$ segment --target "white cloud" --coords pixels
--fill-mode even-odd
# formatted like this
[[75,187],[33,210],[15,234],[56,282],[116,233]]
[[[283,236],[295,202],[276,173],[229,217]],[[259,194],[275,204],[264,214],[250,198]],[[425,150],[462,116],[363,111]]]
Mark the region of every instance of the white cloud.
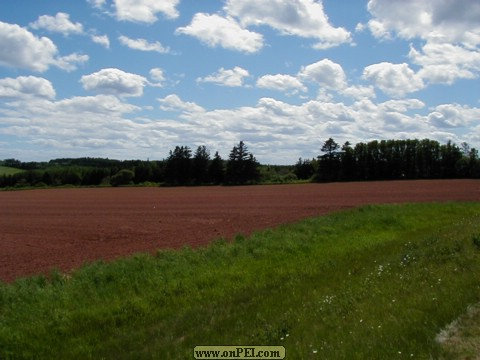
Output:
[[260,50],[263,46],[263,35],[244,29],[231,17],[223,17],[215,14],[211,15],[203,13],[197,13],[192,19],[191,24],[185,27],[181,27],[176,30],[176,34],[183,34],[192,36],[199,39],[210,47],[220,46],[227,49],[249,53],[254,53]]
[[257,105],[208,111],[195,103],[183,101],[178,95],[172,94],[158,100],[162,110],[181,112],[178,118],[144,119],[129,118],[138,108],[115,96],[103,95],[70,98],[57,101],[37,97],[21,98],[7,109],[0,111],[2,122],[0,134],[17,136],[25,143],[34,143],[42,152],[42,156],[53,158],[60,150],[63,156],[83,154],[89,156],[121,157],[125,158],[153,156],[161,157],[178,144],[204,144],[213,150],[218,150],[222,156],[227,156],[233,145],[242,138],[261,163],[291,164],[299,158],[317,157],[319,150],[319,141],[332,137],[339,143],[385,139],[420,138],[426,137],[444,142],[448,140],[470,142],[476,135],[462,136],[462,129],[474,123],[480,116],[480,109],[453,104],[440,105],[425,115],[418,113],[425,108],[422,101],[415,99],[391,100],[377,104],[364,98],[349,105],[339,102],[312,100],[296,105],[270,98],[260,98]]
[[417,99],[404,99],[400,100],[389,100],[380,104],[378,107],[385,111],[404,113],[411,109],[421,109],[425,107],[425,104],[421,101]]
[[458,1],[450,0],[426,0],[422,1],[408,0],[369,0],[368,8],[373,16],[368,25],[375,37],[382,38],[391,38],[395,35],[405,39],[421,38],[425,42],[418,51],[412,44],[409,57],[416,64],[423,67],[418,73],[426,82],[451,84],[458,79],[470,79],[477,78],[480,71],[480,21],[480,3],[476,1],[462,0]]
[[92,41],[103,46],[108,49],[109,47],[110,49],[110,41],[107,35],[91,35],[91,37]]
[[232,69],[227,69],[221,68],[215,73],[211,75],[207,76],[203,78],[197,78],[197,82],[207,82],[214,83],[221,86],[234,87],[240,87],[244,85],[244,79],[250,76],[249,72],[242,68],[238,66]]
[[32,76],[20,76],[16,78],[8,78],[0,79],[0,98],[11,98],[38,97],[50,99],[55,98],[55,91],[50,81],[43,78]]
[[339,45],[345,43],[351,42],[350,33],[343,28],[334,27],[330,24],[327,16],[324,11],[323,3],[311,0],[272,0],[268,1],[248,0],[228,0],[224,8],[228,14],[239,19],[240,23],[244,26],[255,25],[267,25],[277,30],[282,34],[287,35],[293,35],[308,38],[312,38],[319,41],[314,47],[319,49],[323,49]]
[[0,21],[0,47],[3,49],[0,52],[0,65],[16,68],[21,68],[39,72],[44,72],[51,66],[56,66],[67,71],[76,70],[76,64],[85,62],[89,59],[87,55],[81,55],[76,53],[61,57],[58,56],[58,50],[54,43],[47,37],[43,37],[39,38],[27,30],[15,24],[9,24]]
[[141,96],[143,93],[143,88],[148,83],[147,79],[139,75],[125,72],[115,68],[107,68],[92,74],[82,76],[80,81],[82,84],[85,90],[89,90],[104,94],[109,94],[121,96]]
[[[368,9],[374,17],[371,21],[374,35],[383,36],[388,32],[395,32],[401,37],[408,39],[419,37],[425,39],[441,38],[448,42],[460,42],[474,46],[480,44],[480,24],[478,20],[480,16],[480,2],[465,0],[456,1],[452,0],[425,0],[421,1],[411,0],[369,0]],[[377,31],[381,27],[383,31]]]
[[73,71],[77,69],[77,65],[75,64],[81,64],[86,62],[89,60],[89,56],[75,53],[65,56],[59,57],[54,61],[53,65],[54,65],[66,71]]
[[152,68],[149,73],[150,77],[155,82],[150,84],[153,86],[162,87],[165,80],[164,71],[160,68]]
[[11,24],[0,22],[0,46],[2,50],[0,53],[0,64],[16,68],[22,68],[42,72],[47,70],[49,66],[55,63],[55,58],[58,51],[54,43],[48,37],[37,37],[27,30],[15,24]]
[[[23,143],[38,149],[42,149],[41,156],[48,158],[58,157],[59,151],[67,156],[76,157],[80,152],[88,156],[111,156],[112,152],[117,154],[122,153],[125,159],[131,156],[131,143],[136,144],[135,138],[139,135],[139,127],[123,116],[138,110],[138,107],[123,102],[115,96],[97,95],[99,96],[76,97],[54,101],[38,98],[27,98],[10,105],[12,109],[8,115],[1,118],[4,126],[0,129],[0,133],[21,138]],[[30,152],[31,158],[39,158],[38,150],[36,154]],[[149,136],[146,130],[144,135]],[[24,150],[28,154],[30,150]]]
[[451,84],[456,80],[460,78],[468,79],[472,79],[477,77],[480,70],[480,51],[476,51],[471,49],[467,49],[461,46],[445,43],[427,42],[419,52],[412,45],[409,54],[410,59],[416,64],[423,67],[419,72],[420,76],[432,83],[442,83]]
[[274,75],[265,75],[258,79],[256,85],[260,88],[270,89],[285,92],[291,92],[296,93],[300,91],[305,92],[307,91],[307,89],[300,80],[296,77],[289,75],[279,74]]
[[411,69],[406,63],[398,64],[394,64],[386,62],[375,64],[368,66],[364,69],[363,78],[371,81],[386,94],[396,98],[403,97],[407,94],[413,92],[420,90],[425,87],[422,78]]
[[118,38],[121,43],[122,44],[132,49],[143,51],[152,51],[164,54],[170,53],[170,49],[167,47],[165,48],[159,41],[153,42],[149,42],[144,39],[132,39],[122,35]]
[[73,23],[70,19],[70,15],[66,13],[60,12],[55,15],[56,16],[43,15],[38,18],[34,23],[30,23],[30,27],[34,29],[44,29],[51,32],[56,32],[61,33],[65,35],[72,34],[79,34],[83,33],[83,27],[81,23]]
[[163,98],[156,99],[160,102],[160,109],[167,111],[178,111],[188,113],[200,113],[206,111],[202,107],[192,102],[186,102],[182,100],[177,94],[171,94]]
[[307,81],[313,81],[319,84],[324,87],[331,89],[339,90],[345,88],[346,84],[346,76],[341,65],[338,64],[328,59],[324,59],[317,62],[306,66],[301,69],[299,76],[303,79]]
[[99,95],[95,96],[75,97],[67,99],[64,99],[54,103],[55,111],[68,113],[69,114],[82,114],[86,113],[111,115],[112,116],[118,116],[138,110],[136,106],[122,102],[117,97],[109,95]]
[[[113,0],[115,6],[117,19],[134,22],[155,23],[158,19],[156,14],[161,13],[168,18],[173,19],[177,18],[179,14],[176,8],[180,0]],[[100,2],[102,6],[104,2]]]
[[368,86],[354,85],[355,86],[350,86],[344,89],[340,90],[340,93],[346,96],[348,96],[355,99],[374,98],[376,97],[374,88],[372,86]]
[[463,106],[458,104],[443,104],[436,107],[427,117],[428,122],[437,127],[445,129],[452,128],[468,126],[476,121],[480,118],[480,108],[471,108],[467,106]]
[[103,8],[106,2],[106,0],[87,0],[88,3],[90,3],[90,5],[96,8]]

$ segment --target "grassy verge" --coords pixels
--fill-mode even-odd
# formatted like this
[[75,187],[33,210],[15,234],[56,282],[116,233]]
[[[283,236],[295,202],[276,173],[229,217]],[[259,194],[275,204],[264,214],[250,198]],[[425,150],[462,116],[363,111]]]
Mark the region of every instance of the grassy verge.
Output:
[[140,255],[107,264],[100,262],[88,265],[67,276],[55,271],[48,281],[44,276],[22,279],[13,284],[0,286],[0,358],[31,358],[192,359],[195,345],[235,345],[268,344],[285,346],[288,359],[411,359],[437,358],[446,354],[435,338],[442,329],[480,300],[480,203],[451,203],[377,206],[369,206],[256,233],[248,238],[238,235],[231,244],[220,240],[205,248],[194,250],[186,248],[180,251],[160,251],[156,256]]

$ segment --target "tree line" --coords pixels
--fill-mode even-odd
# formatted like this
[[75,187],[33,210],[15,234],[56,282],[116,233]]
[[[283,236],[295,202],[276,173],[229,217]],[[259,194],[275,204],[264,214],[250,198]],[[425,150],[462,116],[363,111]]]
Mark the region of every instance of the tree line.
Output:
[[295,165],[261,165],[242,140],[230,150],[228,158],[224,159],[217,152],[212,156],[206,146],[198,146],[194,151],[188,146],[177,146],[170,151],[166,159],[153,161],[129,160],[122,161],[102,158],[69,158],[57,159],[46,162],[24,162],[14,159],[0,160],[0,166],[24,170],[17,173],[0,175],[0,187],[57,186],[67,185],[82,186],[115,186],[139,184],[162,184],[172,186],[209,185],[239,185],[263,183],[280,183],[302,181],[329,182],[334,181],[359,181],[405,179],[474,178],[480,178],[480,163],[477,150],[462,142],[460,147],[450,141],[444,144],[428,139],[389,140],[362,142],[352,146],[348,141],[341,146],[332,138],[328,138],[320,148],[320,155],[312,159],[299,159]]
[[470,178],[480,178],[480,163],[477,150],[464,143],[460,147],[450,141],[443,145],[436,141],[428,139],[420,140],[416,139],[371,141],[367,143],[360,142],[353,146],[348,142],[341,145],[330,138],[323,143],[321,150],[322,154],[315,159],[309,160],[299,159],[295,166],[295,173],[299,179],[312,179],[319,182],[336,181],[350,181],[412,179]]
[[13,168],[25,170],[15,174],[4,174],[0,176],[0,187],[57,186],[67,185],[80,186],[95,186],[104,185],[115,186],[152,183],[176,186],[214,184],[237,185],[254,184],[259,182],[261,176],[260,165],[245,143],[241,141],[231,149],[228,159],[224,160],[217,151],[212,158],[206,146],[198,146],[194,153],[189,146],[177,146],[169,152],[169,156],[165,160],[157,161],[128,160],[123,161],[99,158],[57,159],[46,162],[24,162],[14,159],[8,159],[0,161],[0,165]]

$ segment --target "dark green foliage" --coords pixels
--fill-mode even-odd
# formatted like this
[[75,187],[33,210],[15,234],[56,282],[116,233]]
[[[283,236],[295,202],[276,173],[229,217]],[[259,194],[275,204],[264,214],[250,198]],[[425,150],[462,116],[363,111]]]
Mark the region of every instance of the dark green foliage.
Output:
[[480,250],[480,234],[475,234],[477,235],[472,236],[472,241],[475,247],[479,250]]
[[418,139],[373,141],[366,143],[357,143],[353,149],[347,141],[338,152],[339,146],[331,137],[324,144],[321,149],[325,153],[318,158],[319,165],[316,180],[321,181],[352,181],[375,180],[410,179],[457,178],[478,177],[480,164],[477,151],[474,149],[466,151],[462,153],[461,149],[450,141],[444,145],[430,139],[416,140]]
[[193,159],[193,176],[195,184],[204,184],[210,182],[209,172],[210,154],[207,148],[203,145],[204,146],[199,146],[195,152]]
[[116,186],[127,185],[131,184],[135,176],[134,172],[131,170],[126,169],[122,169],[117,173],[113,176],[111,177],[110,182],[112,186]]
[[238,145],[235,145],[230,153],[226,171],[226,182],[229,184],[236,184],[241,185],[251,183],[256,183],[259,179],[258,163],[253,154],[249,152],[247,147],[243,141],[240,141]]
[[191,156],[192,158],[191,149],[187,146],[176,146],[174,150],[170,152],[169,156],[166,162],[166,180],[168,184],[175,185],[186,185],[192,183],[192,165]]
[[339,179],[340,167],[340,155],[338,151],[340,147],[331,137],[325,141],[321,149],[324,154],[318,157],[319,162],[317,178],[320,181],[333,181]]
[[294,170],[295,176],[296,174],[297,179],[302,180],[307,180],[312,178],[315,173],[315,169],[314,162],[316,160],[311,160],[299,158],[299,159],[295,165]]
[[169,154],[167,160],[157,161],[127,160],[123,161],[99,158],[67,158],[55,159],[48,162],[23,162],[13,159],[0,160],[0,165],[4,170],[0,172],[0,188],[13,188],[55,186],[91,186],[108,185],[111,179],[124,169],[133,171],[134,177],[128,181],[134,184],[163,183],[170,185],[242,184],[267,183],[280,183],[311,180],[320,181],[359,181],[405,179],[474,178],[480,178],[480,161],[477,150],[464,143],[459,147],[450,141],[443,145],[436,141],[427,139],[388,140],[361,142],[353,146],[347,141],[341,146],[331,137],[322,144],[320,157],[309,160],[300,158],[296,164],[291,166],[260,165],[242,140],[234,147],[225,162],[217,151],[212,160],[207,146],[198,146],[194,154],[188,146],[176,146]]
[[212,183],[218,185],[218,184],[222,184],[224,182],[225,174],[225,165],[223,160],[217,151],[213,159],[210,163],[208,169],[209,177]]

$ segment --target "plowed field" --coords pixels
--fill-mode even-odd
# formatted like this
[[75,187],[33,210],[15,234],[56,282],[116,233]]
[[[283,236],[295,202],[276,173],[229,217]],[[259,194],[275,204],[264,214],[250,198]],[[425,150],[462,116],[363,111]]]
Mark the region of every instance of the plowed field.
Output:
[[237,233],[249,234],[254,231],[365,204],[437,201],[480,201],[480,180],[437,180],[431,181],[404,181],[231,187],[125,188],[58,189],[0,192],[0,280],[9,282],[19,277],[41,273],[47,273],[53,268],[68,271],[85,263],[100,259],[108,260],[138,252],[153,252],[162,248],[178,248],[187,244],[193,247],[204,245],[219,237],[231,238]]

